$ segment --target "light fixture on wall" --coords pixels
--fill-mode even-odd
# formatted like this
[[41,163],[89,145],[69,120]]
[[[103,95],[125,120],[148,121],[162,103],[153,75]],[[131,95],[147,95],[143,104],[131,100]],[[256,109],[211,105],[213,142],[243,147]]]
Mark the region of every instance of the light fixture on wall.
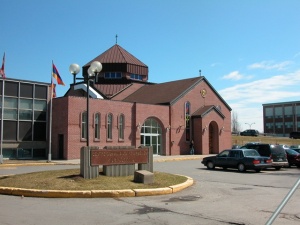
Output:
[[137,126],[138,129],[142,128],[141,127],[140,121]]
[[207,129],[208,128],[207,125],[203,128],[203,132],[205,132]]
[[169,124],[166,128],[166,131],[168,131],[172,128],[171,127]]
[[220,134],[224,131],[225,127],[224,129],[224,125],[220,130]]

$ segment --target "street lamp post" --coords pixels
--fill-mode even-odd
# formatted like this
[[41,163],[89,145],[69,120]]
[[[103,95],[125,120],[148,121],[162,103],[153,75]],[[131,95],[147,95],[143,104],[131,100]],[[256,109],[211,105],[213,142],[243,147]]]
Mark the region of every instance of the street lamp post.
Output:
[[[102,65],[100,62],[96,61],[93,62],[92,62],[88,70],[88,73],[86,78],[87,92],[87,102],[86,107],[87,111],[86,115],[87,115],[86,136],[87,142],[87,146],[89,149],[89,83],[91,79],[94,79],[96,74],[102,71]],[[74,77],[73,81],[74,85],[76,80],[76,76],[80,71],[80,66],[77,64],[71,64],[69,68],[69,70]]]
[[246,123],[244,124],[248,124],[250,129],[251,129],[251,126],[256,123],[254,122],[252,123]]

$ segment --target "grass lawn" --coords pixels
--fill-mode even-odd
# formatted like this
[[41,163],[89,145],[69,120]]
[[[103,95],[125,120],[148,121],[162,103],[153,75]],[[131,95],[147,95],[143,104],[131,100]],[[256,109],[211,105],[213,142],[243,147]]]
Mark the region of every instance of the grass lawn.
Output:
[[101,173],[99,177],[94,179],[85,179],[80,176],[80,169],[70,169],[66,170],[44,171],[17,175],[0,177],[0,186],[5,187],[14,187],[30,189],[55,190],[109,190],[132,189],[160,188],[182,183],[188,179],[183,176],[164,173],[158,172],[154,172],[154,184],[147,184],[137,183],[133,182],[134,176],[116,177],[110,177],[106,176]]
[[258,142],[272,144],[276,144],[295,145],[300,145],[300,139],[291,139],[287,137],[279,137],[265,136],[261,136],[261,135],[257,137],[241,136],[232,135],[232,145],[237,145],[241,146],[249,142]]

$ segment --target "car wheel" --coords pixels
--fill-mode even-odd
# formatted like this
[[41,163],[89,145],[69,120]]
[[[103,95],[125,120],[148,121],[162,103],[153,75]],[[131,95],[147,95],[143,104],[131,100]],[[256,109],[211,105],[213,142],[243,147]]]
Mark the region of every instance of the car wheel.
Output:
[[282,167],[277,167],[279,166],[275,167],[276,170],[280,170],[281,168]]
[[207,162],[207,168],[210,169],[214,169],[215,167],[214,163],[212,161],[208,161],[210,162]]
[[245,172],[246,171],[245,166],[244,164],[240,163],[239,165],[238,163],[238,168],[239,172]]
[[257,169],[255,170],[256,172],[257,173],[261,172],[261,169]]

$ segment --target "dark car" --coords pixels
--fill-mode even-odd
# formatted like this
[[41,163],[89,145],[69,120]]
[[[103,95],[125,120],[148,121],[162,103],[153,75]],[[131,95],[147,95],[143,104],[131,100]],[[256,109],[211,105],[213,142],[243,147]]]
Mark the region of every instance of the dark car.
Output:
[[289,167],[293,166],[294,165],[298,167],[300,167],[300,153],[299,153],[296,151],[292,149],[285,149],[286,153],[287,153],[287,157],[289,165]]
[[256,130],[252,129],[250,129],[240,132],[240,135],[243,136],[258,136],[259,134],[260,133]]
[[297,132],[293,131],[295,132],[290,132],[289,137],[289,138],[294,139],[300,139],[300,132]]
[[256,150],[250,149],[229,149],[223,151],[217,155],[215,156],[204,157],[201,163],[205,165],[208,169],[213,169],[216,167],[222,167],[223,169],[232,168],[236,168],[241,172],[243,172],[247,170],[255,170],[256,172],[260,172],[262,168],[263,169],[270,167],[272,167],[272,160],[268,157],[264,157],[260,156],[258,152]]
[[300,152],[300,145],[291,145],[290,148],[298,152],[299,154]]
[[283,147],[278,145],[265,144],[261,143],[249,143],[241,147],[243,149],[247,148],[248,149],[254,149],[258,151],[258,152],[261,156],[270,157],[272,160],[272,165],[276,170],[280,170],[282,167],[286,167],[288,166],[288,162],[286,153]]
[[300,153],[300,148],[290,148],[292,149],[299,153]]

